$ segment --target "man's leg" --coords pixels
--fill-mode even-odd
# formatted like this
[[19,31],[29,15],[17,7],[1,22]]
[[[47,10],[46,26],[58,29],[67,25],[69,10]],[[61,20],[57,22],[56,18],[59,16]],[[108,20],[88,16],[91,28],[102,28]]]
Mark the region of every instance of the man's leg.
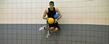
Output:
[[49,37],[52,32],[52,29],[53,31],[54,27],[48,27],[47,34],[47,39]]
[[54,30],[54,32],[58,32],[59,28],[58,30],[58,27],[55,27]]
[[46,37],[47,39],[50,35],[50,30],[49,32],[50,28],[51,27],[48,27],[47,32],[47,37]]
[[59,25],[57,21],[54,25],[55,27],[54,28],[54,32],[58,32],[59,30]]

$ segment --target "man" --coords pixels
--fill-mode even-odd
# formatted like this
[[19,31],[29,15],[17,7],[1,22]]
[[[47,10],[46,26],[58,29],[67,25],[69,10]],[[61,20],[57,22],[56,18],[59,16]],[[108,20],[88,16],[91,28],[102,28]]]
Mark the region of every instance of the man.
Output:
[[[52,16],[54,16],[56,12],[60,15],[59,16],[57,19],[55,19],[55,23],[51,24],[49,24],[49,29],[54,29],[56,31],[59,29],[58,22],[57,22],[61,17],[62,16],[59,10],[59,9],[54,7],[54,3],[55,2],[51,1],[49,3],[49,8],[48,8],[44,11],[43,18],[43,19],[47,19],[46,20],[50,17],[55,18]],[[47,14],[47,18],[46,16]]]

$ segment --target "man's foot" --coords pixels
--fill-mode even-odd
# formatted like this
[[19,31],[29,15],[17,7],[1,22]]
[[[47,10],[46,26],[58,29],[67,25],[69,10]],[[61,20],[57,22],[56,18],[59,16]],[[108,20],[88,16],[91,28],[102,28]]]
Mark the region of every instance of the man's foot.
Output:
[[39,31],[44,30],[46,30],[46,26],[43,26],[39,28]]

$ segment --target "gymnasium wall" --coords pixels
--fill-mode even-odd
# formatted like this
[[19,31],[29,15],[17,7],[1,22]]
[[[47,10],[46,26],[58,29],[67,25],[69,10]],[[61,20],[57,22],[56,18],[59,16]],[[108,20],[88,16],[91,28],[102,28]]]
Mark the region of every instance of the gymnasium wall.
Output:
[[[54,0],[55,4],[55,7],[58,7],[60,10],[63,16],[61,20],[60,18],[60,24],[95,24],[100,25],[98,24],[103,25],[109,25],[109,14],[108,16],[109,12],[109,6],[108,2],[109,2],[108,0]],[[45,20],[42,19],[42,16],[44,11],[48,6],[48,4],[50,0],[1,0],[0,3],[0,16],[1,14],[0,19],[0,24],[44,24],[46,23]]]

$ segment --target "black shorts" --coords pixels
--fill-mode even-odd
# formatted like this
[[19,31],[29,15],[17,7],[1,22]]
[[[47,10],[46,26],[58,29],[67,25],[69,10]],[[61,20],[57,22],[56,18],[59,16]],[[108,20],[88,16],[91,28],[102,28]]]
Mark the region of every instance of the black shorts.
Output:
[[59,28],[59,26],[58,22],[52,24],[48,24],[48,22],[46,23],[50,26],[48,27],[55,27]]
[[49,27],[60,27],[58,25],[58,21],[57,23],[49,24]]

